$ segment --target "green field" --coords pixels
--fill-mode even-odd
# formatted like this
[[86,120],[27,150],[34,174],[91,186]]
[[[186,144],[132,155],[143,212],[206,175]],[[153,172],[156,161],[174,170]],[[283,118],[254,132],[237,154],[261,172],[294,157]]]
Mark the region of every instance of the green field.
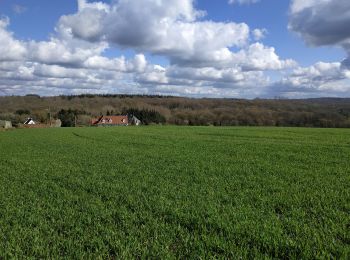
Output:
[[136,258],[203,258],[286,258],[311,259],[337,258],[350,259],[350,130],[342,129],[245,128],[178,127],[33,129],[0,132],[0,258],[101,258],[105,259]]

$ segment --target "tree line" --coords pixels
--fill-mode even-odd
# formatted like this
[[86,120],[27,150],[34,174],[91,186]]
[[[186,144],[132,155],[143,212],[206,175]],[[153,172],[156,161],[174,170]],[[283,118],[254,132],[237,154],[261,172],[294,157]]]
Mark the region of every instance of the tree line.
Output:
[[310,127],[350,127],[350,99],[330,98],[295,100],[267,99],[246,100],[242,99],[212,99],[208,98],[196,99],[177,97],[130,95],[90,95],[43,97],[35,95],[27,96],[14,96],[0,97],[0,119],[9,120],[16,124],[23,122],[26,118],[31,117],[39,122],[46,123],[49,117],[61,119],[64,126],[81,125],[89,125],[92,118],[104,115],[133,115],[140,119],[144,124],[163,124],[212,126],[287,126]]

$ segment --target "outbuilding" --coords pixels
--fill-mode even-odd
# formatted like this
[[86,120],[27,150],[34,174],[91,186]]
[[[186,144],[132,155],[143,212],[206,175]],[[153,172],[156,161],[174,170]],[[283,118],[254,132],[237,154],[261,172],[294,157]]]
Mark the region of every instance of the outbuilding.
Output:
[[129,122],[131,125],[138,126],[142,124],[141,120],[140,120],[136,117],[133,115],[129,118]]
[[0,128],[2,128],[7,129],[12,128],[12,124],[11,121],[0,120]]

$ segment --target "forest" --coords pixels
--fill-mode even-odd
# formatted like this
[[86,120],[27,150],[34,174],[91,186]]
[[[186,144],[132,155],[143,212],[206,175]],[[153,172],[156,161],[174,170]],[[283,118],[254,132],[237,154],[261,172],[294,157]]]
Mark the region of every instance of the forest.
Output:
[[334,98],[302,99],[295,100],[287,99],[256,99],[252,100],[236,99],[224,99],[204,98],[198,99],[181,97],[161,96],[126,95],[87,95],[44,97],[36,95],[29,95],[25,96],[6,96],[0,97],[0,120],[10,120],[15,126],[23,122],[29,117],[41,123],[48,122],[49,118],[68,118],[75,124],[67,122],[66,126],[82,126],[89,125],[91,118],[102,115],[117,115],[129,113],[139,116],[143,124],[159,124],[182,125],[211,126],[281,126],[342,128],[350,127],[350,99]]

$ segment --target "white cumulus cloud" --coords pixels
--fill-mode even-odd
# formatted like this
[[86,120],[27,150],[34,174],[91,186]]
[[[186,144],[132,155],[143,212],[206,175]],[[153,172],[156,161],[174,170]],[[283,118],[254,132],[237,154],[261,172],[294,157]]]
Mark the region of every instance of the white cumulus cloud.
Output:
[[[216,22],[206,19],[204,12],[195,8],[195,1],[191,0],[125,0],[113,1],[109,3],[79,0],[77,13],[62,16],[56,25],[55,32],[45,41],[20,41],[8,30],[9,20],[3,17],[0,23],[0,92],[10,94],[36,93],[45,95],[79,93],[140,93],[219,96],[223,95],[253,97],[262,93],[271,83],[266,71],[280,71],[297,67],[297,63],[291,59],[281,59],[274,48],[260,42],[267,34],[267,29],[252,29],[245,23],[236,23],[232,21]],[[106,51],[116,49],[122,53],[126,49],[131,50],[136,54],[130,57],[105,55]],[[168,61],[167,65],[152,64],[149,60],[154,55],[160,56]]]
[[9,19],[5,17],[1,19],[0,20],[0,61],[4,61],[21,60],[26,54],[26,49],[23,42],[16,40],[13,36],[13,34],[8,31],[7,32],[7,27],[9,24]]

